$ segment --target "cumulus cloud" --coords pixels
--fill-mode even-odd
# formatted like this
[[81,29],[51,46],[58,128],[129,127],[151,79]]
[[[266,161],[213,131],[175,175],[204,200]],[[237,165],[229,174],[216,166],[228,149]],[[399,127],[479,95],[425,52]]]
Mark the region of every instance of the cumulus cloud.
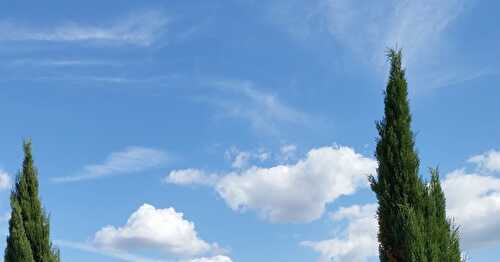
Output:
[[[375,173],[377,164],[375,160],[362,156],[349,147],[322,147],[309,151],[306,157],[293,164],[285,165],[279,165],[268,168],[264,168],[253,166],[246,169],[230,172],[220,176],[214,186],[215,189],[231,209],[238,211],[252,210],[257,212],[262,218],[271,222],[309,222],[319,218],[324,212],[326,205],[341,196],[353,194],[357,189],[367,185],[367,175]],[[170,179],[170,175],[165,179]]]
[[152,205],[144,204],[130,216],[126,224],[121,227],[107,226],[97,232],[94,238],[94,244],[98,247],[105,249],[116,250],[128,250],[157,249],[161,250],[168,254],[172,254],[178,256],[193,256],[206,253],[216,248],[198,237],[194,223],[184,219],[184,214],[176,212],[174,208],[161,209],[157,209]]
[[160,12],[151,10],[145,12],[133,14],[129,16],[115,21],[106,25],[93,25],[71,22],[44,28],[39,26],[22,26],[19,21],[13,22],[5,20],[0,22],[0,41],[34,41],[57,42],[80,42],[85,41],[99,43],[126,44],[142,46],[148,46],[154,43],[155,40],[165,32],[170,19]]
[[347,228],[335,236],[331,239],[320,241],[305,241],[300,244],[311,248],[320,253],[320,257],[319,261],[339,261],[362,262],[367,261],[367,259],[378,254],[377,233],[378,227],[376,217],[377,204],[368,204],[366,205],[354,205],[346,208],[344,207],[332,214],[332,218],[335,223],[343,220],[347,221]]
[[[467,161],[475,164],[474,172],[469,172],[464,168],[455,170],[447,174],[441,181],[447,204],[447,215],[459,226],[462,249],[469,250],[494,245],[500,243],[500,221],[496,218],[500,217],[500,178],[493,172],[500,172],[496,167],[498,151],[492,150],[472,157]],[[347,221],[347,228],[339,234],[335,234],[333,238],[321,241],[305,241],[300,244],[311,248],[320,253],[320,261],[366,261],[371,257],[377,255],[377,223],[375,217],[377,207],[376,203],[362,206],[356,205],[346,208],[342,208],[331,216],[336,223],[343,220]]]
[[309,222],[318,218],[323,214],[326,204],[331,202],[340,196],[354,193],[356,189],[366,185],[366,175],[375,173],[376,162],[354,152],[351,148],[345,147],[334,148],[330,146],[311,150],[305,158],[292,165],[280,165],[269,168],[263,168],[253,167],[237,173],[232,173],[222,177],[216,186],[216,190],[231,208],[235,210],[244,210],[248,209],[255,210],[264,218],[272,222]]
[[500,222],[498,218],[500,215],[500,178],[493,176],[474,173],[467,173],[463,168],[450,173],[443,182],[443,189],[446,195],[448,216],[453,217],[456,223],[460,226],[461,240],[462,245],[467,249],[475,248],[500,243]]
[[468,160],[468,161],[475,164],[484,171],[493,172],[500,172],[500,151],[492,150],[489,151],[472,157]]
[[101,178],[106,176],[136,173],[163,166],[169,161],[169,155],[164,151],[152,148],[140,147],[134,146],[125,148],[125,150],[111,153],[103,163],[90,165],[85,166],[81,172],[74,176],[57,177],[52,180],[55,182],[74,182],[84,180]]
[[[103,255],[124,261],[135,262],[232,262],[231,258],[225,255],[226,251],[219,247],[217,243],[208,243],[199,237],[196,231],[194,223],[184,218],[184,214],[176,211],[173,207],[160,209],[148,204],[143,204],[139,209],[132,213],[124,226],[119,227],[111,226],[107,226],[96,232],[92,240],[87,242],[77,242],[60,240],[56,241],[57,245]],[[141,251],[159,251],[164,254],[164,258],[151,258],[143,255],[146,253]]]
[[0,170],[0,190],[5,190],[9,189],[12,185],[12,180],[9,174],[6,172],[2,170]]

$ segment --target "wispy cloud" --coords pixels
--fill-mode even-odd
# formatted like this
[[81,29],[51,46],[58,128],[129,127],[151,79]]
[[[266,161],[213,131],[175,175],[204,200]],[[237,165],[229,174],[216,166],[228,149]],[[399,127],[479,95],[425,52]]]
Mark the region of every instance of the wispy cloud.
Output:
[[152,148],[138,147],[127,147],[125,150],[111,153],[102,164],[86,165],[81,172],[73,176],[57,177],[52,180],[55,182],[75,182],[83,180],[95,179],[113,175],[119,175],[136,173],[163,166],[170,160],[169,155],[164,151]]
[[44,27],[40,26],[29,26],[23,25],[18,21],[0,21],[0,41],[34,41],[57,42],[78,42],[82,41],[113,44],[126,44],[142,46],[147,46],[151,45],[166,31],[170,19],[161,12],[151,10],[145,12],[133,14],[121,19],[118,19],[107,25],[100,25],[100,26],[84,24],[76,22],[70,22],[57,25]]
[[311,118],[305,113],[285,104],[275,95],[264,91],[258,88],[253,82],[249,81],[226,79],[219,79],[221,80],[209,81],[208,85],[218,90],[217,97],[213,99],[205,99],[220,110],[222,116],[244,119],[248,121],[254,130],[263,131],[272,134],[276,133],[281,125],[291,124],[294,125],[303,125],[308,123]]
[[110,84],[145,84],[164,83],[167,81],[171,81],[178,77],[174,74],[170,75],[163,75],[151,76],[137,77],[125,75],[119,74],[121,75],[74,75],[68,74],[66,75],[56,75],[33,77],[29,79],[32,81],[58,81],[79,82],[77,83],[86,82],[98,82]]
[[59,240],[54,243],[59,246],[64,247],[75,249],[87,252],[94,253],[110,257],[124,261],[135,262],[174,262],[172,261],[146,258],[146,257],[134,255],[124,251],[109,250],[105,250],[100,248],[98,248],[93,245],[89,243],[76,242],[70,241]]
[[123,261],[132,262],[232,262],[232,259],[230,257],[223,255],[218,255],[210,257],[202,257],[191,259],[176,260],[162,259],[155,259],[151,258],[130,253],[126,251],[111,250],[107,250],[100,248],[96,247],[89,243],[76,242],[72,241],[59,240],[54,243],[61,247],[69,248],[91,253],[93,253],[109,257]]
[[[408,70],[408,76],[412,84],[421,88],[437,88],[456,84],[490,74],[492,71],[481,66],[473,66],[460,60],[462,56],[458,54],[449,31],[461,15],[465,13],[473,2],[462,0],[408,0],[404,1],[392,0],[377,1],[347,0],[315,0],[311,1],[297,0],[290,1],[274,0],[268,9],[268,17],[281,28],[309,46],[313,45],[323,55],[330,53],[339,54],[328,49],[337,48],[351,55],[358,61],[366,64],[385,77],[386,60],[384,56],[387,48],[392,47],[402,48],[404,52],[404,62]],[[318,43],[329,43],[318,48]]]
[[77,59],[17,59],[15,60],[9,61],[5,63],[6,66],[13,67],[33,66],[42,67],[62,67],[75,66],[73,67],[80,66],[119,66],[124,65],[116,61],[104,60]]
[[[383,64],[384,49],[397,45],[405,50],[406,61],[410,62],[417,58],[424,52],[431,51],[442,38],[442,32],[447,29],[450,25],[464,10],[465,0],[427,0],[421,1],[415,0],[401,1],[393,0],[370,2],[359,0],[345,0],[285,1],[275,0],[269,12],[271,18],[282,26],[289,32],[296,36],[308,37],[315,34],[329,34],[341,45],[353,51],[365,60],[378,64]],[[290,17],[299,17],[302,19],[294,19]]]
[[406,63],[411,63],[419,58],[423,53],[431,52],[442,39],[442,34],[459,15],[463,10],[465,0],[446,0],[442,1],[434,0],[387,1],[368,3],[361,1],[340,0],[342,1],[328,1],[329,10],[328,17],[330,31],[337,40],[358,52],[362,57],[372,57],[378,64],[383,63],[384,48],[397,46],[405,49]]

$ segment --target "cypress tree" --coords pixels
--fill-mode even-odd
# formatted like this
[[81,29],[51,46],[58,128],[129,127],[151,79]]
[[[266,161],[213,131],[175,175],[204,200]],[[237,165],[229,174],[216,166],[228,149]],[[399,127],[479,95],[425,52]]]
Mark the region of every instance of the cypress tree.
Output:
[[375,154],[379,165],[377,170],[378,178],[370,177],[371,186],[377,197],[379,204],[377,213],[379,221],[379,251],[380,261],[416,261],[410,258],[422,257],[422,249],[416,243],[420,244],[423,230],[421,226],[422,217],[420,212],[416,209],[416,205],[421,202],[425,191],[422,181],[418,175],[419,163],[418,156],[414,148],[414,136],[411,130],[411,118],[407,94],[407,83],[405,77],[405,71],[400,63],[402,58],[401,51],[389,50],[388,56],[391,62],[389,79],[385,93],[385,118],[376,124],[379,135]]
[[408,91],[405,71],[402,67],[402,51],[390,49],[388,53],[388,57],[390,61],[390,73],[384,99],[385,107],[383,120],[376,124],[379,136],[377,142],[375,155],[378,161],[377,178],[370,176],[371,189],[375,192],[379,205],[377,212],[379,228],[378,238],[379,242],[379,256],[381,262],[460,261],[460,254],[457,231],[446,218],[445,207],[445,199],[439,181],[439,177],[436,170],[432,171],[430,184],[426,185],[419,175],[419,159],[415,147],[414,135],[411,129],[411,117],[408,99]]
[[447,261],[451,262],[456,261],[461,261],[461,253],[459,245],[458,228],[455,227],[451,221],[447,219],[445,209],[446,211],[446,200],[439,181],[439,173],[438,169],[431,169],[431,179],[427,187],[427,192],[428,196],[426,213],[427,217],[426,223],[427,227],[427,233],[428,238],[427,243],[427,256],[429,261],[436,262]]
[[[38,177],[37,170],[34,164],[31,147],[31,141],[23,143],[24,155],[24,159],[21,171],[17,178],[14,190],[11,195],[12,215],[11,219],[13,224],[17,224],[20,216],[23,225],[18,227],[24,229],[24,236],[20,238],[23,244],[25,239],[27,239],[34,262],[59,262],[59,251],[53,247],[50,238],[50,225],[49,220],[41,204],[38,194]],[[6,257],[16,249],[9,241],[5,251]],[[16,232],[10,231],[9,237],[15,238]],[[17,230],[17,234],[21,234],[22,230]],[[14,261],[26,261],[24,260],[11,260]],[[17,227],[12,227],[13,230]]]

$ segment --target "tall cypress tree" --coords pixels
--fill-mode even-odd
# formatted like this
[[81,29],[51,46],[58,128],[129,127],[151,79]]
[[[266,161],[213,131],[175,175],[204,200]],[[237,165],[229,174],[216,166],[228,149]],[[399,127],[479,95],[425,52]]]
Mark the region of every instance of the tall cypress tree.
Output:
[[[38,194],[38,179],[37,170],[34,164],[31,147],[31,141],[23,143],[24,153],[24,159],[22,169],[16,181],[15,187],[11,195],[11,201],[12,211],[11,222],[12,226],[10,232],[9,238],[19,238],[19,241],[8,241],[5,253],[6,261],[31,261],[29,260],[17,260],[18,258],[11,258],[10,256],[20,245],[15,245],[15,243],[22,243],[23,251],[26,247],[25,240],[26,238],[31,252],[25,251],[26,254],[31,253],[34,262],[59,262],[59,251],[53,247],[50,238],[50,225],[49,220],[41,204]],[[22,224],[18,222],[20,217]],[[15,235],[25,235],[18,237]],[[20,228],[24,229],[24,233]]]
[[423,183],[418,175],[419,163],[418,156],[414,148],[414,136],[411,130],[411,118],[408,100],[407,83],[405,77],[405,71],[402,67],[401,62],[402,56],[400,51],[390,50],[388,56],[391,62],[390,75],[385,94],[385,118],[376,124],[379,136],[375,154],[379,165],[377,170],[378,176],[377,181],[374,177],[370,177],[372,190],[376,193],[379,204],[377,213],[379,220],[379,254],[381,262],[390,261],[409,261],[413,257],[421,257],[422,248],[414,243],[419,243],[423,233],[421,226],[422,215],[414,208],[424,195]]
[[427,186],[419,176],[419,160],[415,147],[414,135],[411,129],[411,117],[408,99],[408,91],[405,71],[402,67],[402,55],[400,50],[391,50],[387,53],[391,64],[389,79],[385,93],[385,107],[383,120],[377,123],[377,128],[379,135],[375,154],[378,161],[377,178],[370,177],[371,188],[376,194],[379,205],[377,213],[379,228],[379,256],[381,262],[460,261],[460,253],[457,232],[446,218],[445,207],[445,198],[439,183],[439,176],[433,170],[431,182]]

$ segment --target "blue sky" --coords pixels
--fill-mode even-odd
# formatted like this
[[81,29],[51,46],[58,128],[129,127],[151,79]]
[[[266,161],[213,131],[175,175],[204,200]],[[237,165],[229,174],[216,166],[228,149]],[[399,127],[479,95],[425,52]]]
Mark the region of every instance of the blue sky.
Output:
[[383,95],[387,74],[386,47],[403,47],[422,176],[427,176],[427,168],[439,165],[448,203],[448,213],[461,227],[462,245],[471,261],[488,261],[500,255],[500,154],[500,103],[500,33],[497,28],[500,3],[461,0],[387,1],[332,0],[139,1],[32,2],[18,0],[0,2],[0,118],[2,122],[0,159],[1,233],[7,234],[9,188],[22,160],[22,139],[32,137],[44,204],[51,215],[52,237],[61,250],[63,261],[173,261],[177,262],[332,261],[376,261],[376,200],[366,184],[366,175],[374,172],[375,121],[383,117]]

